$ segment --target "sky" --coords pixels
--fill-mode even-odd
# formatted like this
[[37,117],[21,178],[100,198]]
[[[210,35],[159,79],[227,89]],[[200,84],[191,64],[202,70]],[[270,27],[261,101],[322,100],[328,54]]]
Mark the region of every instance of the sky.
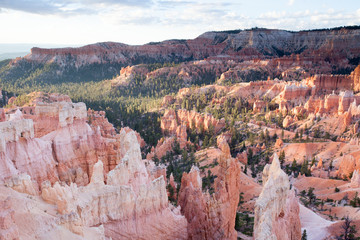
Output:
[[302,30],[320,28],[327,28],[348,25],[360,25],[360,0],[354,0],[226,0],[222,1],[206,0],[137,0],[43,0],[0,0],[0,43],[60,44],[65,45],[84,45],[98,42],[113,41],[134,45],[173,39],[192,39],[207,31],[246,29],[257,27],[273,28],[291,30]]

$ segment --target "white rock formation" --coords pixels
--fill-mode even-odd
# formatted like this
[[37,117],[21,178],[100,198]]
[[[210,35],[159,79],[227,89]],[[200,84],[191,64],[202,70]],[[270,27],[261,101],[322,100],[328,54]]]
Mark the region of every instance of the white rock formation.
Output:
[[60,127],[64,127],[70,124],[72,124],[75,119],[85,119],[87,116],[87,111],[85,103],[80,102],[78,103],[64,102],[60,102],[46,103],[38,102],[35,108],[35,115],[39,116],[43,116],[52,117],[58,119]]
[[354,170],[353,175],[352,173],[351,183],[351,187],[354,188],[359,188],[360,186],[360,177],[359,172],[358,170]]
[[17,141],[22,137],[27,138],[33,138],[34,136],[34,131],[33,120],[29,119],[19,119],[17,120],[8,121],[4,122],[0,122],[0,152],[4,152],[6,149],[6,143],[10,142]]
[[293,240],[298,240],[301,236],[301,228],[299,216],[299,205],[294,193],[290,188],[289,180],[287,175],[281,169],[278,156],[275,154],[271,165],[266,165],[263,172],[263,189],[255,205],[254,239],[259,240],[278,240],[282,239]]
[[180,214],[178,209],[173,209],[169,206],[166,188],[166,184],[162,176],[152,181],[147,174],[145,166],[141,159],[140,148],[135,133],[132,131],[128,133],[121,132],[121,137],[125,154],[118,166],[107,174],[107,184],[104,183],[103,166],[101,160],[94,165],[90,184],[84,187],[79,187],[75,184],[61,186],[59,183],[55,183],[53,187],[43,185],[42,194],[43,199],[50,203],[57,205],[59,213],[69,220],[68,229],[77,234],[84,235],[83,227],[92,227],[104,224],[106,236],[115,239],[129,238],[138,239],[187,239],[187,220]]

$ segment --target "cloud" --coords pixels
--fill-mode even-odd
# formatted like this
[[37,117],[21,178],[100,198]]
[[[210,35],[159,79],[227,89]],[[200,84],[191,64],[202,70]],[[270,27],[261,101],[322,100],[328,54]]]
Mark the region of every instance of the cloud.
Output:
[[291,6],[295,3],[295,0],[289,0],[288,5]]
[[360,9],[357,9],[352,12],[341,11],[337,11],[333,9],[309,10],[290,11],[290,9],[285,10],[276,10],[260,13],[256,15],[243,11],[238,2],[224,2],[208,0],[201,0],[194,2],[191,0],[184,1],[174,0],[154,0],[154,4],[147,8],[134,8],[130,6],[119,5],[112,8],[111,10],[101,14],[102,21],[110,25],[135,27],[138,26],[154,27],[158,29],[164,28],[179,31],[196,32],[200,34],[205,31],[213,30],[236,29],[248,29],[256,26],[275,29],[298,30],[334,27],[344,25],[352,25],[360,23]]
[[39,14],[53,14],[57,12],[58,12],[61,7],[61,6],[49,1],[36,1],[32,2],[25,0],[0,0],[0,7],[4,9],[9,9],[27,12]]
[[186,26],[200,25],[208,23],[227,15],[231,7],[231,3],[227,2],[195,1],[162,0],[154,2],[156,3],[148,8],[139,8],[135,9],[130,6],[118,6],[113,8],[109,11],[101,15],[104,21],[114,24],[123,25],[127,24],[134,25],[155,25],[179,27]]
[[162,7],[166,7],[170,8],[173,7],[186,6],[195,4],[197,2],[191,1],[180,1],[174,0],[176,1],[172,0],[159,0],[161,1],[157,1],[157,4]]
[[96,0],[71,0],[69,1],[76,2],[80,2],[86,5],[87,4],[93,4],[105,6],[112,6],[116,5],[121,6],[129,6],[144,7],[148,7],[154,4],[155,3],[151,0],[101,0],[103,1]]
[[153,4],[153,0],[139,0],[135,1],[131,0],[104,0],[100,2],[96,0],[38,0],[34,1],[24,0],[0,0],[0,9],[7,9],[14,10],[36,14],[45,15],[63,15],[63,16],[96,14],[106,10],[111,7],[116,6],[148,7]]
[[333,9],[327,9],[329,10],[317,11],[313,11],[307,10],[295,12],[277,11],[268,12],[260,15],[258,18],[252,19],[252,23],[262,27],[275,28],[287,29],[292,30],[300,30],[322,28],[328,28],[342,26],[360,24],[360,14],[356,12],[351,13],[344,11],[336,11]]

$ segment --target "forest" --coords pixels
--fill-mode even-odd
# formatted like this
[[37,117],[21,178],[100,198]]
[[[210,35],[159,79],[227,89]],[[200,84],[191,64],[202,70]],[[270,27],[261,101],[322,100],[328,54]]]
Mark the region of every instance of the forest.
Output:
[[[169,77],[165,75],[154,78],[148,79],[140,75],[136,76],[127,86],[116,87],[112,87],[110,80],[117,76],[123,65],[119,64],[93,64],[86,67],[77,69],[73,67],[62,68],[58,65],[53,63],[47,64],[37,64],[24,61],[19,63],[19,66],[13,67],[10,60],[4,60],[0,62],[0,87],[3,91],[3,95],[8,97],[24,95],[34,91],[53,92],[65,94],[71,98],[73,102],[82,102],[86,103],[87,107],[96,110],[104,110],[108,119],[118,129],[124,126],[128,126],[133,129],[139,132],[150,148],[155,145],[161,137],[160,124],[160,113],[154,110],[159,107],[162,99],[165,95],[175,94],[180,88],[214,83],[216,79],[215,73],[205,71],[201,72],[201,77],[198,81],[189,83],[175,76]],[[145,64],[150,72],[159,68],[175,66],[175,63],[157,63]],[[60,70],[62,74],[55,74]]]

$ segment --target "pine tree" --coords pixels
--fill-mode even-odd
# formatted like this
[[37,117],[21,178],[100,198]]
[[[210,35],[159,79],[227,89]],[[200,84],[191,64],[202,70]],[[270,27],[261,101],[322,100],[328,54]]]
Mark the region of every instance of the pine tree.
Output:
[[314,156],[313,158],[310,166],[313,166],[316,162],[316,160]]
[[344,219],[344,222],[342,226],[341,226],[344,231],[340,236],[337,236],[337,239],[352,240],[359,239],[354,237],[357,232],[355,226],[356,225],[352,225],[352,221],[347,215]]
[[309,203],[311,204],[315,202],[316,198],[316,196],[313,191],[314,191],[314,188],[310,187],[308,190],[308,191],[307,195],[309,199]]
[[298,139],[299,137],[299,135],[297,131],[294,137],[294,139]]
[[332,170],[333,168],[333,161],[332,159],[329,166],[329,170]]
[[302,165],[300,171],[301,174],[305,174],[305,176],[311,176],[311,172],[309,168],[308,167],[308,161],[306,160],[304,160]]
[[350,201],[350,205],[353,207],[357,207],[360,206],[360,198],[358,196],[358,192],[356,192],[354,198]]
[[291,171],[294,172],[297,170],[297,163],[295,159],[294,159],[291,166]]
[[279,156],[279,160],[282,167],[285,162],[285,152],[283,151],[281,151]]
[[307,240],[307,235],[306,230],[305,228],[302,234],[301,240]]
[[252,163],[251,168],[252,173],[251,174],[254,179],[256,176],[255,167],[254,163]]

